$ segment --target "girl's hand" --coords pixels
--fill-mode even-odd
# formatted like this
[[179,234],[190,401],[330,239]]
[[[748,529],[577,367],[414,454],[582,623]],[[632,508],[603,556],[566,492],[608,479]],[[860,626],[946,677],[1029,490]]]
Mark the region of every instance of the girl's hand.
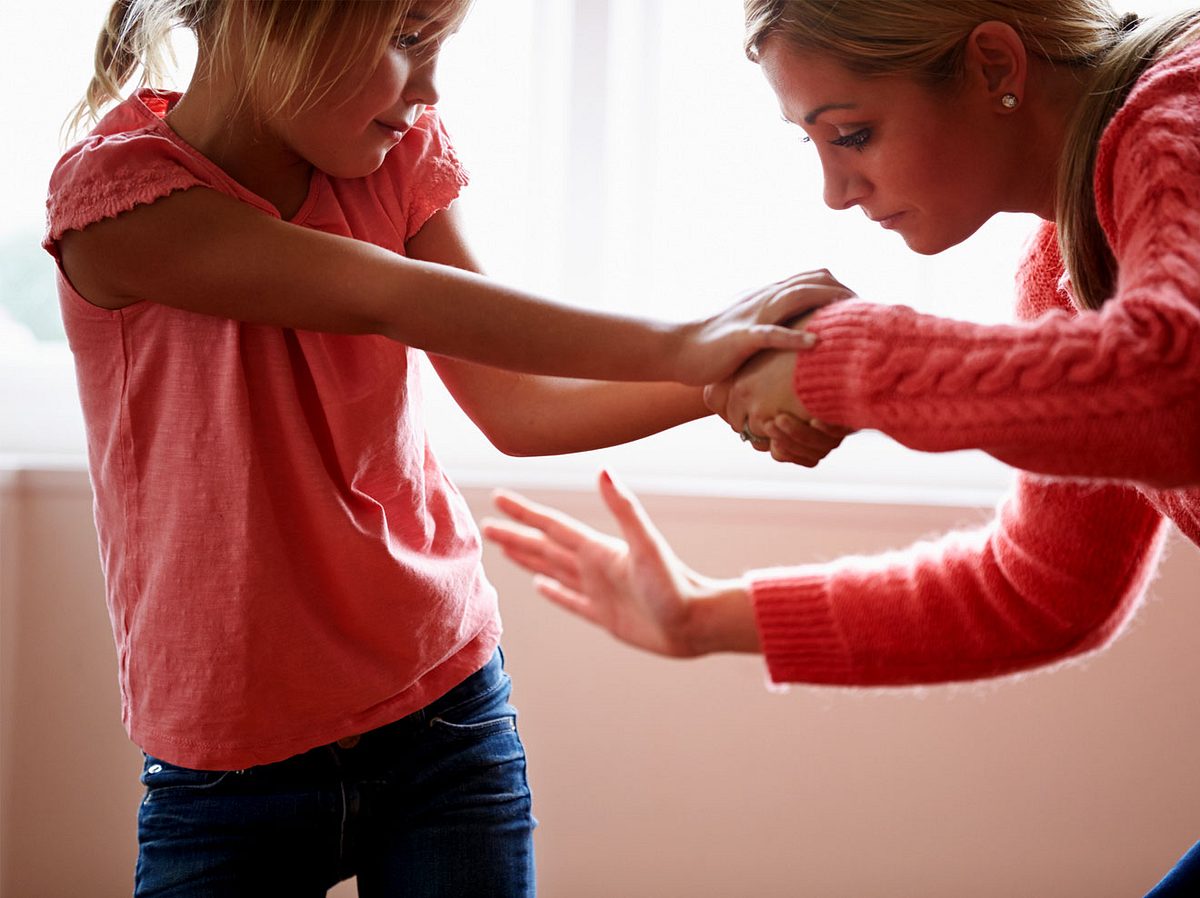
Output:
[[809,468],[816,467],[826,456],[840,445],[844,438],[852,432],[814,419],[807,422],[785,411],[764,423],[762,434],[752,433],[766,438],[747,440],[756,451],[769,452],[776,461],[794,464]]
[[777,460],[812,467],[838,446],[851,431],[813,419],[796,395],[793,379],[797,356],[791,352],[768,352],[754,358],[732,377],[705,389],[706,406],[725,420],[735,432],[747,439],[756,450],[770,453]]
[[788,323],[821,306],[851,297],[853,293],[824,270],[803,273],[752,292],[724,311],[707,319],[683,326],[683,344],[677,356],[677,369],[674,379],[685,384],[702,385],[714,383],[730,376],[757,352],[771,349],[796,351],[812,346],[812,337],[801,328],[788,327]]
[[718,581],[700,575],[681,562],[655,527],[634,495],[619,485],[605,471],[600,480],[600,493],[627,541],[607,536],[564,514],[507,491],[496,492],[494,505],[516,523],[492,519],[483,521],[483,533],[500,546],[506,557],[535,575],[536,590],[552,602],[611,632],[616,638],[644,650],[671,657],[690,657],[716,650],[753,651],[759,646],[747,589],[740,580]]

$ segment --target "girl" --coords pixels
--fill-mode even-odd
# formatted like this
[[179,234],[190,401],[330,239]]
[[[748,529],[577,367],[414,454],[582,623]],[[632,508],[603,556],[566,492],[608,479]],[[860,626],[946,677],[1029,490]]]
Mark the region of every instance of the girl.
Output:
[[[787,457],[779,442],[793,426],[780,410],[850,428],[875,428],[912,447],[934,452],[976,447],[1025,470],[990,528],[875,559],[853,559],[714,582],[684,567],[630,496],[603,477],[600,489],[629,543],[618,543],[511,494],[498,497],[499,507],[526,527],[495,523],[484,529],[518,563],[540,575],[539,592],[638,647],[677,657],[720,651],[763,652],[775,681],[874,686],[976,679],[1052,663],[1108,644],[1130,618],[1153,572],[1168,520],[1200,544],[1200,71],[1200,11],[1146,24],[1093,0],[952,0],[906,4],[883,0],[747,0],[748,52],[760,64],[787,118],[802,128],[824,167],[826,202],[835,208],[858,207],[924,254],[959,244],[997,211],[1029,211],[1045,219],[1019,271],[1018,325],[981,327],[853,300],[817,310],[805,326],[820,338],[810,353],[771,353],[708,394],[709,403],[760,450]],[[1200,878],[1198,849],[1158,894],[1182,894]]]
[[[533,891],[530,799],[501,657],[496,596],[481,571],[479,538],[467,509],[425,441],[414,347],[429,351],[454,396],[497,446],[508,453],[563,452],[632,440],[706,413],[695,386],[726,375],[763,346],[801,348],[807,338],[775,323],[846,292],[820,273],[751,295],[730,310],[701,321],[672,325],[570,309],[483,280],[449,206],[466,180],[433,107],[439,46],[465,16],[467,1],[119,0],[102,32],[87,103],[92,113],[111,102],[138,66],[151,73],[166,34],[179,23],[196,33],[199,60],[183,96],[145,88],[119,104],[58,165],[51,179],[46,247],[59,263],[61,310],[77,364],[126,729],[146,754],[136,882],[137,895],[320,895],[339,880],[357,874],[361,895],[524,895]],[[658,383],[571,382],[544,374]]]

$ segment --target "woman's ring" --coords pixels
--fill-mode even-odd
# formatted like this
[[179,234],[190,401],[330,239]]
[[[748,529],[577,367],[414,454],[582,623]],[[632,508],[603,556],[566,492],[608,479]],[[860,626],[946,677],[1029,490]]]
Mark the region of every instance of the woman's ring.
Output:
[[753,444],[770,443],[770,438],[765,436],[753,433],[750,429],[749,419],[747,418],[743,425],[740,434],[742,442],[749,442]]

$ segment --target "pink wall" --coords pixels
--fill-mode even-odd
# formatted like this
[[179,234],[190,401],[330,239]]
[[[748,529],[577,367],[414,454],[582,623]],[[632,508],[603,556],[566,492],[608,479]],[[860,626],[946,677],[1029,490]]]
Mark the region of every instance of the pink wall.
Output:
[[[1200,652],[1200,553],[1177,539],[1135,624],[1111,650],[1056,672],[979,686],[881,692],[805,689],[769,694],[757,659],[731,657],[672,663],[630,651],[534,598],[525,578],[493,554],[486,561],[505,603],[506,645],[535,790],[541,893],[553,898],[750,896],[942,896],[1072,898],[1140,895],[1200,834],[1200,778],[1195,775],[1194,747],[1200,743]],[[28,473],[0,480],[0,697],[3,701],[0,790],[0,894],[14,898],[129,894],[139,756],[119,727],[113,650],[103,604],[86,477],[70,471]],[[886,547],[987,516],[978,509],[659,498],[647,505],[685,558],[710,574]],[[538,493],[607,527],[591,494]],[[486,511],[485,491],[466,491],[478,514]]]

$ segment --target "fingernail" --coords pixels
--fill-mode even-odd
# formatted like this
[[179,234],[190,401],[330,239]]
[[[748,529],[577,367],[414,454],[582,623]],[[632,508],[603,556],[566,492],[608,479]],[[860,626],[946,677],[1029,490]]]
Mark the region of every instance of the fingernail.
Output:
[[816,334],[805,331],[801,340],[802,344],[805,348],[811,348],[816,345],[818,339]]

